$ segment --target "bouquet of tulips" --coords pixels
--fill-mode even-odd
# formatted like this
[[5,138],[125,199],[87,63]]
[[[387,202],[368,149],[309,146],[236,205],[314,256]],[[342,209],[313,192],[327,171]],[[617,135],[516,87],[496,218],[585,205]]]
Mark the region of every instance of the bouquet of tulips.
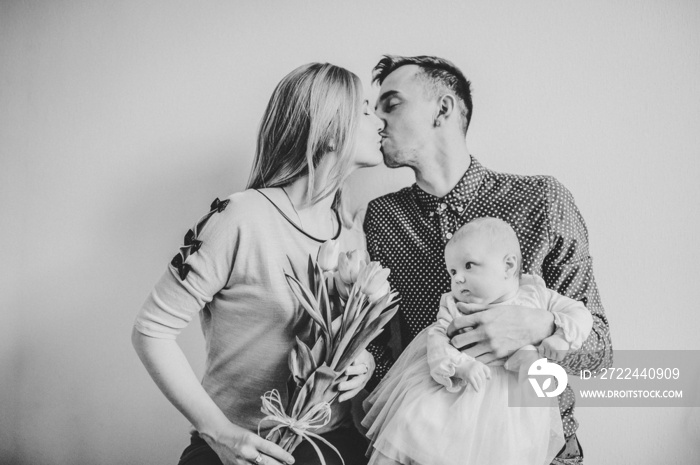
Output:
[[305,439],[309,440],[324,464],[323,456],[312,438],[318,439],[334,448],[311,430],[327,425],[331,416],[330,404],[336,400],[339,394],[337,386],[348,378],[344,371],[383,329],[398,309],[397,294],[391,291],[387,280],[390,270],[381,267],[378,262],[371,262],[366,251],[339,252],[339,244],[335,241],[327,241],[321,247],[316,261],[309,257],[307,274],[308,285],[302,282],[299,271],[292,269],[292,275],[285,273],[289,286],[304,309],[313,320],[311,335],[313,343],[310,347],[298,338],[289,355],[289,365],[296,387],[295,391],[286,408],[282,407],[279,393],[275,390],[267,392],[263,397],[262,411],[267,415],[261,422],[277,423],[265,437],[291,452]]

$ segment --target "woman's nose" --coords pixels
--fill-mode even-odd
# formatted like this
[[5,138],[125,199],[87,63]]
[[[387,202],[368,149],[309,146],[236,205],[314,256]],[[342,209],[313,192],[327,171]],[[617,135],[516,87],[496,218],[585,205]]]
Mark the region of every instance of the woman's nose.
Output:
[[377,131],[380,132],[383,130],[384,126],[384,121],[375,114],[377,113],[373,113],[372,115],[374,120],[374,123],[377,128]]

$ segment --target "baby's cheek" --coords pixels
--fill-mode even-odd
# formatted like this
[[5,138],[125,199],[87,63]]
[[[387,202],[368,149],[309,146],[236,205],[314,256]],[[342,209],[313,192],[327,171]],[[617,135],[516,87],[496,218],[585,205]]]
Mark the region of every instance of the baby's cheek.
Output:
[[[484,303],[484,299],[479,298],[474,296],[473,294],[469,294],[465,295],[460,292],[452,294],[456,302],[459,302],[467,304],[480,304]],[[458,309],[459,311],[459,306]],[[464,313],[467,314],[469,313]]]

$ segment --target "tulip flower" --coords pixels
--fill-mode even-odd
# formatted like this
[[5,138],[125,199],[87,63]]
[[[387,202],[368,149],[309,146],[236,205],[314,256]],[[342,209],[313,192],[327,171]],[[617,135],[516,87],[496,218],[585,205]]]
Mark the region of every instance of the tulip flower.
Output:
[[322,244],[319,250],[317,262],[320,268],[324,271],[328,272],[336,270],[338,266],[338,258],[340,250],[340,243],[336,240],[328,240]]
[[333,278],[334,280],[335,289],[337,293],[343,300],[347,301],[352,285],[347,283],[342,280],[340,273],[336,273]]
[[385,281],[383,286],[376,292],[370,295],[369,296],[369,302],[373,303],[377,301],[385,296],[391,292],[391,288],[389,282]]
[[384,286],[390,273],[389,269],[382,268],[379,262],[371,262],[362,269],[358,277],[357,282],[358,283],[360,292],[368,296],[375,294]]
[[338,262],[338,270],[340,275],[340,279],[346,284],[351,285],[356,282],[362,268],[370,262],[369,254],[365,251],[354,250],[350,252],[340,254]]
[[327,241],[319,249],[317,260],[309,257],[307,273],[300,275],[292,263],[291,274],[285,273],[287,282],[300,305],[310,318],[312,327],[309,345],[298,338],[289,355],[288,364],[297,388],[293,392],[286,406],[282,404],[279,392],[273,390],[265,392],[261,409],[264,415],[258,426],[265,423],[273,425],[265,437],[290,453],[304,440],[311,441],[321,463],[325,463],[323,455],[314,441],[318,440],[335,450],[332,445],[310,430],[328,422],[331,415],[331,405],[339,399],[339,385],[349,379],[346,370],[378,335],[398,311],[397,293],[391,292],[388,281],[389,269],[385,269],[377,262],[371,262],[367,253],[363,251],[339,254],[339,244],[335,241]]

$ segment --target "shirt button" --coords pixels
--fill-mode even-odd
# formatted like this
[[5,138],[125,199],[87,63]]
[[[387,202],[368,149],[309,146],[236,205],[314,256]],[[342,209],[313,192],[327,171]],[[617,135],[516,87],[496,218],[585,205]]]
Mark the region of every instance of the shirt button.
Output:
[[453,236],[453,234],[448,232],[446,235],[446,237],[448,240],[452,238]]
[[446,203],[441,203],[440,205],[440,209],[443,210],[447,208],[447,207]]
[[457,211],[462,212],[464,208],[461,206],[457,206]]

